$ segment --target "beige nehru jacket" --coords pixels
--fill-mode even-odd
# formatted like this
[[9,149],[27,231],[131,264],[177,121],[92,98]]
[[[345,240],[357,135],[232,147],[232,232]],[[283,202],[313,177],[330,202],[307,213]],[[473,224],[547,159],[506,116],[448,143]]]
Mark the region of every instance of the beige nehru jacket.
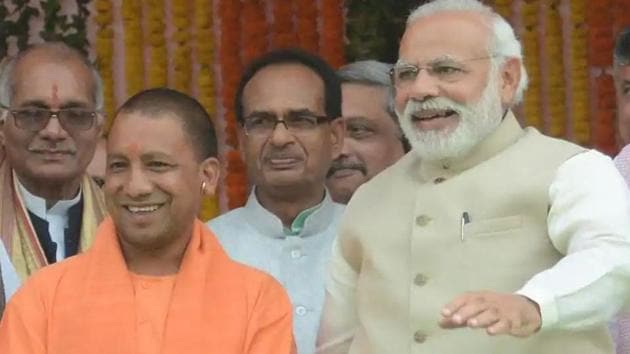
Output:
[[[438,327],[440,309],[450,300],[465,291],[490,290],[512,293],[518,290],[534,275],[554,265],[562,256],[552,245],[547,232],[548,190],[558,166],[584,149],[570,143],[543,136],[532,128],[522,130],[513,115],[509,114],[499,128],[481,143],[470,156],[463,160],[440,165],[420,164],[413,154],[409,154],[359,191],[348,206],[341,225],[338,242],[343,257],[359,276],[356,285],[356,319],[359,327],[344,338],[336,333],[339,343],[327,343],[327,348],[320,348],[319,353],[343,353],[360,354],[381,353],[448,354],[452,353],[507,354],[554,354],[558,353],[587,354],[612,353],[612,343],[604,326],[582,331],[545,331],[525,339],[503,336],[491,337],[483,331],[466,329],[445,330]],[[327,328],[324,322],[320,331],[320,339],[333,334],[337,328]],[[470,221],[462,227],[462,216],[468,214]]]

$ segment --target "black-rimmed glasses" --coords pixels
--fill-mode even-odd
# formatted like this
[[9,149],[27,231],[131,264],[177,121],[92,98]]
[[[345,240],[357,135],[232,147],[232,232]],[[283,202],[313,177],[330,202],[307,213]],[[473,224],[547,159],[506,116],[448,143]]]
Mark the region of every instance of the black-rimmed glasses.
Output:
[[332,120],[326,116],[320,116],[310,112],[291,112],[281,117],[284,119],[279,119],[276,115],[269,113],[255,113],[245,118],[242,124],[246,135],[260,137],[266,137],[270,136],[278,124],[283,124],[286,129],[293,134],[299,135],[309,133],[313,131],[321,124]]

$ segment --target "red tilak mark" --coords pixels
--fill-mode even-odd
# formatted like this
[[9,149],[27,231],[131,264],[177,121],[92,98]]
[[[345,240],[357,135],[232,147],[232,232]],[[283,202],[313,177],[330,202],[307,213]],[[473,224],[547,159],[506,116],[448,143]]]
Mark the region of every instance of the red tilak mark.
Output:
[[133,143],[129,145],[127,149],[128,154],[133,155],[137,155],[139,151],[139,147],[137,143]]
[[51,98],[52,102],[51,102],[53,107],[58,107],[59,101],[58,92],[58,88],[57,84],[53,84],[52,89],[52,96]]

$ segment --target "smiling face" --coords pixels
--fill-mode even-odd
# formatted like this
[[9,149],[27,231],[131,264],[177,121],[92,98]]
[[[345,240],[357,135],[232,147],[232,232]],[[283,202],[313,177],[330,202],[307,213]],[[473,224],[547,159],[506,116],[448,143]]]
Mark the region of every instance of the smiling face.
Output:
[[[515,66],[513,62],[498,69],[492,67],[489,51],[491,35],[490,28],[482,16],[471,12],[452,11],[432,15],[417,19],[408,26],[401,42],[399,63],[405,63],[421,67],[416,77],[402,85],[396,85],[396,108],[401,117],[400,124],[414,151],[427,160],[436,160],[461,157],[466,154],[496,128],[501,122],[505,97],[513,96],[514,87],[503,88],[503,79],[507,71],[511,76]],[[515,79],[518,83],[518,72]]]
[[[96,120],[90,129],[69,132],[61,126],[58,119],[52,117],[45,127],[37,131],[32,131],[17,127],[13,115],[8,113],[2,127],[2,135],[8,158],[17,174],[28,189],[31,184],[59,183],[80,178],[92,158],[101,129],[100,118]],[[42,108],[54,111],[69,108],[95,109],[93,99],[93,78],[88,68],[79,59],[69,59],[63,62],[52,61],[43,51],[35,51],[22,58],[16,65],[13,78],[14,90],[10,104],[12,110]]]
[[[339,153],[343,130],[342,123],[338,119],[332,122],[322,122],[312,130],[296,133],[291,132],[279,123],[269,136],[246,135],[242,133],[243,150],[249,174],[258,188],[269,189],[305,186],[323,186],[326,174],[334,157]],[[246,121],[255,116],[272,116],[282,120],[289,115],[301,113],[324,117],[324,83],[317,74],[303,65],[293,64],[276,64],[264,68],[255,74],[245,87],[243,93],[243,116]]]
[[386,110],[388,90],[382,86],[353,83],[343,83],[342,88],[342,113],[344,122],[346,126],[344,142],[340,156],[334,160],[327,179],[327,185],[334,200],[346,204],[356,189],[375,175],[398,160],[404,153],[400,131],[396,123]]
[[107,142],[107,169],[104,189],[110,213],[114,221],[119,236],[123,245],[142,250],[164,249],[188,241],[193,223],[198,211],[202,196],[201,189],[202,181],[206,181],[206,191],[215,191],[216,179],[204,179],[204,162],[200,162],[193,147],[180,122],[169,113],[163,113],[156,117],[149,117],[139,112],[122,112],[116,117]]

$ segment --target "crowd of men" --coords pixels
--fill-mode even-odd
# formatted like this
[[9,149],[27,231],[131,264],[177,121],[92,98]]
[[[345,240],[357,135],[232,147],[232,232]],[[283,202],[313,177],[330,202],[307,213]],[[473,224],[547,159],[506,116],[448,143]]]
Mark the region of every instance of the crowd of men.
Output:
[[[528,87],[521,46],[510,24],[478,0],[436,0],[419,6],[409,15],[395,65],[368,60],[352,63],[335,71],[320,57],[297,49],[280,49],[265,54],[246,66],[234,99],[241,149],[251,183],[247,204],[203,224],[197,217],[202,197],[216,192],[221,170],[215,131],[209,115],[193,97],[168,88],[150,88],[129,98],[117,111],[107,138],[103,139],[103,90],[98,72],[83,55],[61,43],[39,43],[0,64],[0,353],[249,353],[253,354],[486,353],[517,354],[544,353],[630,353],[630,315],[625,313],[630,284],[630,147],[613,160],[597,151],[543,135],[534,128],[522,127],[512,112]],[[614,55],[620,133],[624,143],[630,143],[630,30],[620,33]]]

